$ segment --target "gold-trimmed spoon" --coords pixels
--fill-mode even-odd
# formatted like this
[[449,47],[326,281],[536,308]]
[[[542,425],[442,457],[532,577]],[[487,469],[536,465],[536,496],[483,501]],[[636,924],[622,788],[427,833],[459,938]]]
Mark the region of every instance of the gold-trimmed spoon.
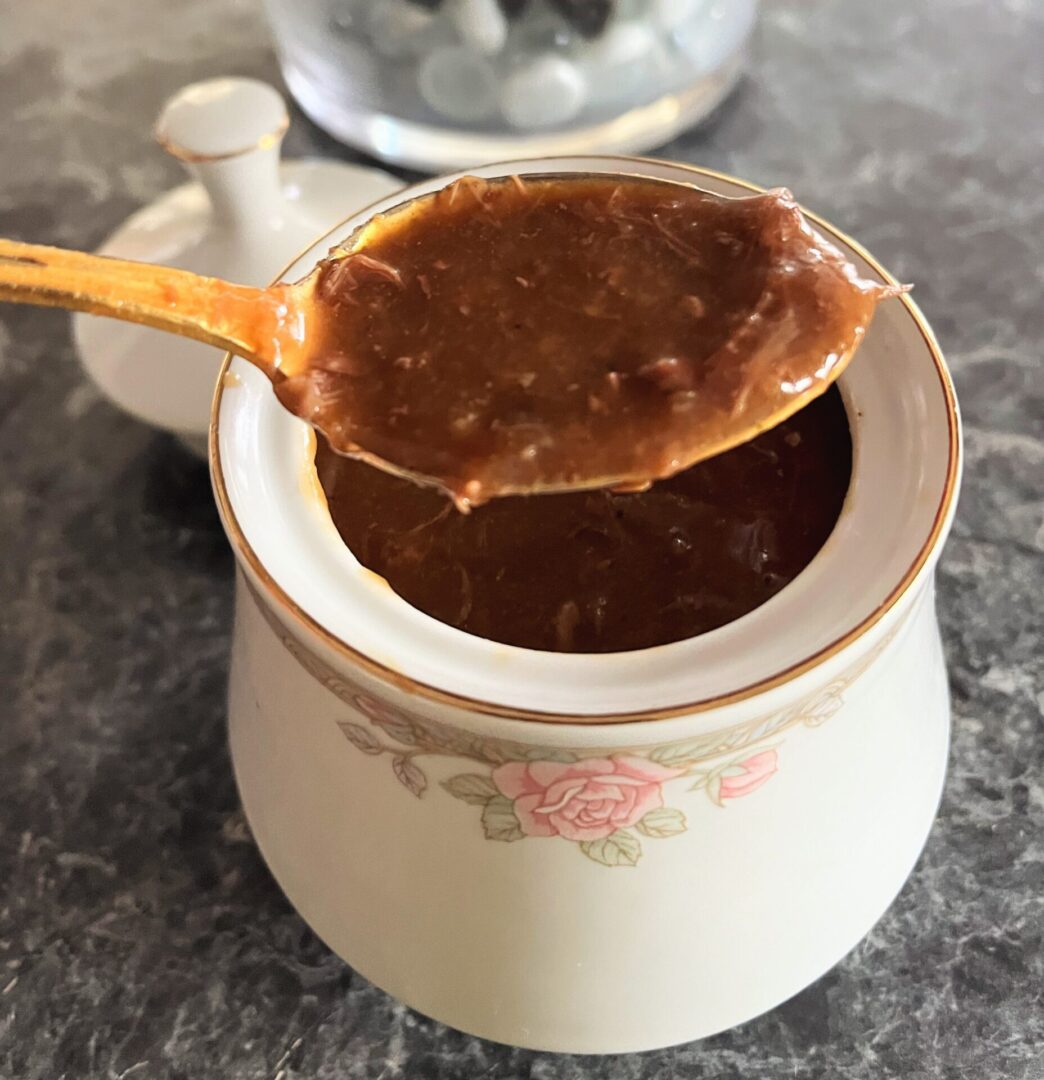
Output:
[[790,194],[781,190],[733,200],[674,183],[635,177],[573,174],[460,180],[372,218],[300,282],[257,289],[167,268],[0,240],[0,300],[65,307],[137,322],[231,350],[263,370],[283,404],[320,430],[336,450],[419,482],[442,487],[462,510],[499,495],[606,487],[633,491],[756,436],[822,393],[842,373],[865,333],[877,302],[898,290],[862,279],[842,254],[809,226]]

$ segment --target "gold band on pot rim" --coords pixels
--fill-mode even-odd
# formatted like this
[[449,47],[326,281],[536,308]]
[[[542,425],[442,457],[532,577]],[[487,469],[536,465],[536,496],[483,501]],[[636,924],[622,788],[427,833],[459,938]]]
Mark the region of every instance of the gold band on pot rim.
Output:
[[[335,636],[300,607],[281,589],[251,547],[233,511],[221,468],[218,429],[225,374],[233,358],[230,352],[225,355],[215,388],[209,430],[209,457],[213,490],[226,531],[237,557],[242,559],[275,604],[307,634],[317,635],[330,649],[401,690],[414,693],[435,702],[487,715],[534,722],[588,725],[642,722],[695,714],[742,701],[786,683],[832,658],[874,627],[904,596],[927,563],[948,521],[957,490],[960,467],[959,424],[955,392],[939,346],[923,315],[906,293],[896,299],[906,307],[926,345],[938,375],[946,407],[948,448],[946,476],[942,494],[926,539],[909,568],[879,606],[852,629],[808,657],[780,671],[734,691],[682,705],[612,714],[554,713],[508,706],[449,692],[420,681],[379,662]],[[764,192],[765,188],[718,171],[660,159],[614,155],[583,155],[591,160],[669,165],[685,171],[736,185],[754,193]],[[810,221],[850,247],[888,284],[900,284],[864,247],[814,213],[801,208]],[[369,209],[363,206],[300,252],[273,280],[278,281],[301,258],[317,244]],[[506,168],[522,162],[504,162]],[[542,159],[526,159],[526,165]],[[369,206],[385,201],[386,195]]]

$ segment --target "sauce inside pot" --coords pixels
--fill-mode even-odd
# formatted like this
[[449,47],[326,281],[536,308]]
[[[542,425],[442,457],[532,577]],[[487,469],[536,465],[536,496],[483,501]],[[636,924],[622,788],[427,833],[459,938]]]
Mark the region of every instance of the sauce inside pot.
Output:
[[741,617],[780,591],[810,562],[832,530],[843,505],[851,473],[852,447],[845,409],[836,387],[807,407],[750,442],[694,466],[644,492],[626,494],[601,491],[505,497],[459,515],[447,497],[332,452],[320,437],[316,457],[317,472],[338,532],[362,564],[383,577],[409,603],[438,620],[478,636],[528,648],[567,652],[606,652],[640,649],[698,635]]

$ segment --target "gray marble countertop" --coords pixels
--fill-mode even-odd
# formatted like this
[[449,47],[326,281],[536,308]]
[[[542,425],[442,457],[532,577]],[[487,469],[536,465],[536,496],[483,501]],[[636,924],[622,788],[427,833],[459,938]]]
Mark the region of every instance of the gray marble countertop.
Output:
[[[1044,1079],[1044,736],[1040,626],[1044,389],[1042,378],[1044,227],[1044,8],[1030,0],[767,0],[752,74],[711,123],[665,147],[662,154],[793,189],[803,201],[860,239],[916,291],[951,361],[966,422],[967,468],[958,519],[939,571],[939,601],[954,701],[954,750],[941,814],[917,870],[886,917],[841,965],[785,1005],[724,1035],[664,1052],[600,1059],[521,1052],[465,1037],[405,1009],[357,976],[316,941],[270,879],[240,817],[224,740],[224,681],[231,615],[232,560],[213,508],[205,471],[174,444],[114,410],[88,385],[76,362],[65,316],[41,309],[4,307],[0,322],[0,1078],[71,1078],[641,1078]],[[88,4],[0,2],[0,235],[90,249],[132,211],[183,177],[148,139],[159,103],[183,83],[212,74],[251,74],[279,82],[274,57],[257,6],[248,0],[93,0]],[[297,116],[286,153],[353,156]]]

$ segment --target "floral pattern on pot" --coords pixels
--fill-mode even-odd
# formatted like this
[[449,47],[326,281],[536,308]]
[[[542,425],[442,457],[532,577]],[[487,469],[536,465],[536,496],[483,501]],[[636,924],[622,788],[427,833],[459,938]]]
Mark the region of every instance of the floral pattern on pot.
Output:
[[425,757],[458,758],[479,764],[481,771],[460,772],[439,785],[452,797],[479,808],[484,837],[497,842],[556,838],[576,844],[585,856],[608,867],[636,866],[642,854],[642,839],[663,839],[685,832],[689,824],[682,810],[666,805],[665,784],[689,777],[689,792],[703,792],[718,808],[754,793],[774,776],[779,767],[778,735],[794,726],[819,727],[842,708],[844,691],[872,665],[900,631],[898,626],[831,683],[790,708],[692,738],[647,749],[606,746],[588,756],[572,751],[476,734],[375,697],[353,679],[335,671],[282,627],[262,599],[252,592],[260,612],[295,659],[328,690],[369,722],[343,719],[338,725],[348,741],[363,754],[390,757],[394,778],[419,799],[429,788],[428,775],[416,760]]
[[647,815],[663,808],[662,782],[679,776],[679,770],[668,768],[634,755],[616,755],[611,757],[584,759],[572,764],[550,761],[508,762],[493,771],[492,780],[500,795],[510,800],[522,833],[527,836],[547,837],[560,836],[572,841],[585,842],[605,839],[621,829],[639,825]]
[[[390,754],[395,777],[418,798],[428,787],[427,776],[414,760],[427,754],[478,759],[487,765],[487,771],[458,773],[440,783],[451,796],[481,808],[481,823],[486,839],[504,842],[533,838],[559,838],[576,843],[585,856],[606,866],[635,866],[642,855],[641,839],[663,839],[685,831],[688,823],[682,810],[665,805],[665,783],[689,776],[695,781],[688,790],[704,792],[718,807],[754,792],[777,772],[778,754],[775,745],[728,756],[704,768],[699,763],[703,759],[676,755],[677,746],[660,747],[645,755],[624,751],[586,758],[568,751],[526,747],[521,744],[502,743],[493,762],[465,735],[458,733],[459,742],[450,746],[431,736],[430,721],[422,721],[364,693],[355,694],[351,703],[392,741],[385,741],[371,728],[345,720],[339,726],[348,740],[365,754]],[[658,759],[679,759],[672,765]]]

